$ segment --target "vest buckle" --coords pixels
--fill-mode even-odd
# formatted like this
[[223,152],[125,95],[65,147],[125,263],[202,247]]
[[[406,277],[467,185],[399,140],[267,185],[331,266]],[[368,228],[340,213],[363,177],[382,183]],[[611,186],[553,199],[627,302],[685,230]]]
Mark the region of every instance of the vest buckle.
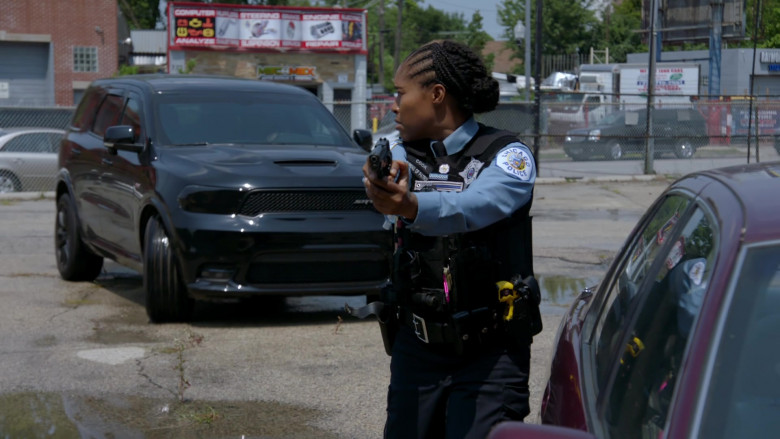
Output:
[[419,340],[427,344],[429,341],[427,327],[424,319],[416,314],[412,313],[412,320],[414,328],[415,334]]

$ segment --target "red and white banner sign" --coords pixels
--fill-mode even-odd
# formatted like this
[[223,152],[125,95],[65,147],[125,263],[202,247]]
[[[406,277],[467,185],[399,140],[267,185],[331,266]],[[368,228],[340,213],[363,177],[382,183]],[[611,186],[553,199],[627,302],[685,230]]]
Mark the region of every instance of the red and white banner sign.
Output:
[[168,2],[170,44],[173,48],[206,47],[226,49],[250,49],[331,51],[365,53],[366,49],[365,34],[365,11],[352,9],[290,8],[284,7],[216,5]]

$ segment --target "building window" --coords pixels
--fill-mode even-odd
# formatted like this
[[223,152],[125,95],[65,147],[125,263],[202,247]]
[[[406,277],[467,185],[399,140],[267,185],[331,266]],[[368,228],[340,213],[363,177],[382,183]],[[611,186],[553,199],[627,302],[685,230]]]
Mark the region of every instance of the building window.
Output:
[[98,72],[97,51],[97,47],[83,47],[77,46],[73,48],[73,72]]

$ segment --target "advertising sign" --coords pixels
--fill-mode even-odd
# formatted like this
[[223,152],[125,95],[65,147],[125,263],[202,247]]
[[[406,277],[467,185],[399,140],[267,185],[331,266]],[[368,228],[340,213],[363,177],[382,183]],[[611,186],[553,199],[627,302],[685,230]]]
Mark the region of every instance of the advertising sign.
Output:
[[[690,96],[699,96],[700,68],[697,64],[680,63],[675,65],[660,65],[656,67],[654,94],[656,103],[690,103]],[[649,81],[649,71],[648,66],[630,65],[621,65],[619,82],[620,102],[628,104],[646,104]]]
[[[660,67],[656,69],[654,93],[658,95],[679,95],[688,94],[695,95],[698,91],[698,83],[699,69],[696,67],[689,68],[679,67]],[[639,94],[644,94],[648,92],[649,78],[649,73],[647,68],[639,68],[636,72],[632,90],[620,90],[626,92],[633,92]],[[630,73],[624,70],[623,74],[627,75]],[[695,85],[693,89],[689,86]]]
[[170,46],[175,49],[192,48],[209,48],[225,50],[240,49],[331,51],[366,53],[365,30],[365,11],[352,9],[297,8],[277,6],[221,5],[169,2],[168,9],[170,36]]
[[761,106],[754,108],[749,120],[750,109],[747,104],[740,106],[733,106],[732,109],[734,128],[733,134],[738,135],[747,135],[749,126],[751,129],[751,135],[759,134],[764,135],[770,134],[772,135],[780,133],[780,117],[778,117],[780,112],[778,108],[765,108]]

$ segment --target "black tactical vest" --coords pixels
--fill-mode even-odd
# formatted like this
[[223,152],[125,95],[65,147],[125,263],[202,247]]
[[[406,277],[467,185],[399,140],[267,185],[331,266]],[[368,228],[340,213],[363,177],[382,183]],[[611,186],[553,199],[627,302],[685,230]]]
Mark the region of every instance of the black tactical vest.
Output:
[[[480,230],[447,236],[424,236],[410,231],[400,223],[396,230],[399,245],[394,266],[393,284],[398,303],[430,315],[419,302],[411,300],[424,292],[442,295],[445,278],[448,282],[449,300],[435,312],[453,313],[498,305],[496,282],[509,279],[518,274],[524,277],[533,276],[530,207],[530,202],[510,216]],[[437,158],[432,154],[429,141],[404,143],[410,168],[411,188],[414,192],[433,190],[465,190],[468,186],[505,146],[519,140],[513,133],[481,125],[477,134],[458,154]]]

